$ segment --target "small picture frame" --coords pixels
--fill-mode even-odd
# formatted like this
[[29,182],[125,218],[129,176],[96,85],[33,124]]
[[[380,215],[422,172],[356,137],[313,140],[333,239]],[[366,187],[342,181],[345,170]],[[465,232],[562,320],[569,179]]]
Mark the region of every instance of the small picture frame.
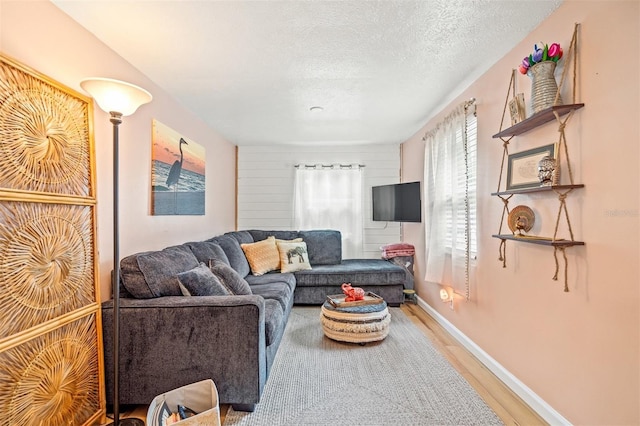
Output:
[[510,113],[511,121],[512,125],[518,124],[526,118],[525,104],[524,99],[524,93],[519,93],[508,103]]
[[528,150],[508,155],[506,191],[513,190],[540,187],[541,183],[538,176],[538,164],[541,159],[546,156],[550,156],[557,160],[557,143],[553,143]]

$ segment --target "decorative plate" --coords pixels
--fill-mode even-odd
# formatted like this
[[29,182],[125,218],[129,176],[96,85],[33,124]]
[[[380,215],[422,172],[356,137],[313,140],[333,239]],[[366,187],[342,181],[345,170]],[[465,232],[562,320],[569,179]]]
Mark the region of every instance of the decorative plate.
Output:
[[535,215],[531,208],[527,206],[523,205],[519,205],[511,210],[508,216],[508,225],[513,234],[515,234],[517,230],[520,235],[524,232],[529,232],[532,228],[535,222]]

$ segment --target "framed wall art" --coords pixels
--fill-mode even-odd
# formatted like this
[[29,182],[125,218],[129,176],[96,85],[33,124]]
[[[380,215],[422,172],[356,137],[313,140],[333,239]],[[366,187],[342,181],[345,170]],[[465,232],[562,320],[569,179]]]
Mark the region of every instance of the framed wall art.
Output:
[[151,215],[205,215],[205,148],[176,131],[154,119],[152,125],[152,174]]
[[513,190],[531,188],[542,186],[538,175],[538,164],[543,157],[548,156],[556,158],[557,152],[557,143],[542,146],[532,149],[508,155],[506,190]]

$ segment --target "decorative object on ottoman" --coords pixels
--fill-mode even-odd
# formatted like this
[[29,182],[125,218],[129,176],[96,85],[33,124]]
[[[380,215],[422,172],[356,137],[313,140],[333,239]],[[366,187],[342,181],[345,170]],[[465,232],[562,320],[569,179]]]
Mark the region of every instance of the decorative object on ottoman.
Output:
[[350,283],[344,283],[341,287],[344,294],[346,295],[345,302],[352,302],[357,301],[364,300],[365,293],[363,289],[358,287],[352,287]]
[[370,342],[383,340],[388,335],[391,318],[385,301],[381,300],[379,303],[355,306],[335,307],[328,301],[322,305],[320,318],[325,336],[331,339],[338,341],[363,344]]
[[341,294],[331,295],[327,296],[326,301],[330,303],[333,307],[338,308],[350,307],[366,305],[377,304],[383,303],[384,299],[378,295],[372,292],[366,292],[363,299],[355,301],[347,301],[347,295]]

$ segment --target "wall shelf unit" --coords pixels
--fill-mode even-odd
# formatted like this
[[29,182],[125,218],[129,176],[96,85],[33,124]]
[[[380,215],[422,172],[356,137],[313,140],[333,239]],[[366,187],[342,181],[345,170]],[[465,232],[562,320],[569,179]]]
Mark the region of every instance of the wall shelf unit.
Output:
[[[565,126],[576,111],[584,107],[584,103],[576,103],[574,87],[572,104],[556,104],[543,109],[529,117],[518,122],[503,130],[501,122],[500,131],[492,136],[503,141],[503,153],[501,170],[497,191],[490,194],[501,199],[503,203],[503,208],[498,233],[491,236],[500,240],[499,259],[506,269],[506,240],[552,247],[556,266],[553,280],[557,280],[560,267],[558,252],[562,255],[564,262],[564,291],[568,293],[567,266],[567,259],[565,249],[575,246],[585,246],[584,241],[575,241],[566,202],[566,198],[575,190],[584,188],[583,184],[574,183],[569,152],[565,135]],[[508,148],[510,139],[554,121],[557,123],[559,133],[558,148],[554,158],[557,164],[555,173],[566,170],[568,175],[568,184],[560,184],[558,179],[553,181],[558,183],[554,185],[515,189],[501,190],[505,161],[509,156]],[[535,193],[551,193],[557,194],[559,205],[558,213],[555,222],[555,229],[552,237],[546,237],[531,235],[516,234],[513,222],[509,222],[511,214],[508,201],[514,196],[525,196]],[[576,24],[571,42],[566,56],[566,62],[558,90],[560,92],[569,66],[569,60],[573,61],[574,86],[575,84],[577,56],[577,34],[578,24]],[[569,238],[559,238],[558,232],[561,216],[565,219],[569,234]],[[513,96],[515,101],[515,70],[512,70],[512,77],[507,95],[507,101],[513,87]],[[505,221],[509,223],[512,233],[508,234],[502,232],[502,228]],[[503,114],[503,120],[508,107],[506,102]],[[555,102],[559,102],[559,96],[555,96]],[[562,163],[562,155],[566,156]]]
[[493,138],[507,137],[512,136],[518,136],[549,122],[556,119],[556,112],[560,117],[584,107],[584,103],[576,103],[578,104],[555,105],[543,110],[520,122],[494,135]]
[[495,192],[491,193],[492,196],[496,196],[518,194],[524,194],[541,192],[556,191],[563,191],[573,189],[584,188],[584,184],[572,184],[568,185],[558,185],[544,186],[532,188],[518,189],[510,190]]
[[491,236],[503,240],[509,240],[541,245],[547,246],[562,247],[568,247],[578,245],[584,245],[584,242],[571,240],[559,239],[554,240],[550,238],[520,236],[512,234],[495,234]]

